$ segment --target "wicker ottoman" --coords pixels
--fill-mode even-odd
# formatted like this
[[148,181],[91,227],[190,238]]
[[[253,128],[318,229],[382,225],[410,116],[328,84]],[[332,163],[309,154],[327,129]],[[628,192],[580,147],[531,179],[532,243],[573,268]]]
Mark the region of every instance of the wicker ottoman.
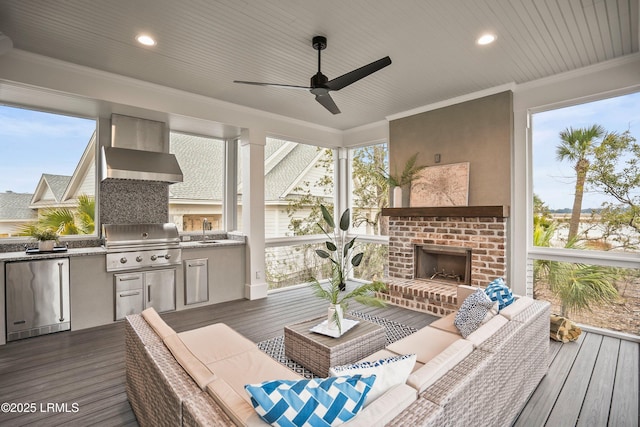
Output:
[[285,352],[286,356],[308,369],[315,374],[324,377],[329,376],[329,367],[353,363],[384,348],[386,344],[386,335],[384,327],[359,319],[359,323],[351,329],[347,331],[339,338],[334,338],[313,332],[309,330],[327,318],[317,318],[285,327],[284,332]]

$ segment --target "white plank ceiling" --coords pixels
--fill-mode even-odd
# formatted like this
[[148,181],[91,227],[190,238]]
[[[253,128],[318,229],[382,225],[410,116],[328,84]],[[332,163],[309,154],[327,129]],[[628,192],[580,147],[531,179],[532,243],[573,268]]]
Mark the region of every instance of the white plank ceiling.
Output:
[[[12,39],[15,48],[90,67],[338,129],[347,129],[382,120],[389,115],[511,82],[522,83],[638,52],[638,0],[259,0],[0,0],[0,31]],[[307,86],[317,67],[317,58],[310,41],[315,34],[328,38],[328,48],[322,52],[322,72],[331,79],[389,54],[393,62],[390,66],[338,92],[331,95],[343,113],[332,116],[305,91],[234,84],[235,79]],[[159,43],[150,49],[137,44],[134,38],[139,31],[151,33]],[[487,46],[476,46],[475,39],[487,30],[497,34],[497,42]]]

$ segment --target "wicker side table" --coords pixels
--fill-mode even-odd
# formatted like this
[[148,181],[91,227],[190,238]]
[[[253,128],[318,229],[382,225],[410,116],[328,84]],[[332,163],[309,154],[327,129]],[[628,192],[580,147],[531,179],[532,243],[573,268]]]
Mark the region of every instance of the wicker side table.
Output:
[[322,322],[326,318],[318,318],[284,327],[285,356],[300,364],[317,375],[325,377],[329,375],[329,368],[331,367],[355,362],[384,348],[386,344],[386,335],[384,327],[360,319],[358,324],[338,338],[334,338],[320,334],[310,332],[310,329]]

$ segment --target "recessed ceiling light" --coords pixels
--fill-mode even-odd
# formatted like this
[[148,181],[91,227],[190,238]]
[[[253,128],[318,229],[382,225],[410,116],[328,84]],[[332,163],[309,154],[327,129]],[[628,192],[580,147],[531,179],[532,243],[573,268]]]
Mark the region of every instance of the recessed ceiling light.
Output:
[[154,46],[156,45],[156,41],[150,36],[146,34],[140,34],[136,36],[136,40],[141,44],[145,45],[146,46]]
[[483,35],[477,39],[476,43],[480,45],[486,45],[491,43],[495,41],[497,37],[493,34],[485,34]]

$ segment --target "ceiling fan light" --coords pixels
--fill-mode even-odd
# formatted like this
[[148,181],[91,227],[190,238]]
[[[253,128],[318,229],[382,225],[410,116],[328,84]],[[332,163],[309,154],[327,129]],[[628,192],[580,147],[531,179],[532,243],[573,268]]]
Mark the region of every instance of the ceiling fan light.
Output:
[[155,46],[157,43],[154,38],[147,34],[140,34],[136,36],[136,40],[141,44],[147,46]]
[[493,34],[487,33],[488,34],[484,34],[477,39],[476,42],[479,45],[487,45],[493,43],[497,38],[497,36]]

